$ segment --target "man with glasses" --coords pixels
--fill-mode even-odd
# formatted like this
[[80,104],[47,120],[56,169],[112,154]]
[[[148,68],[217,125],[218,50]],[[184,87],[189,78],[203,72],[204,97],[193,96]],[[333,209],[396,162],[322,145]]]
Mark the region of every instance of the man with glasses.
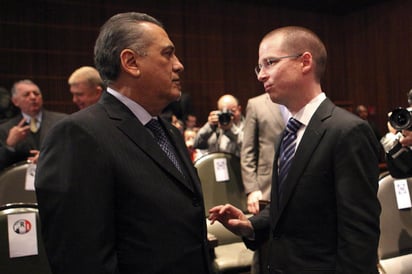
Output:
[[327,54],[324,44],[312,31],[299,27],[284,27],[268,33],[261,42],[259,49],[259,64],[255,70],[259,81],[263,83],[265,90],[274,102],[285,105],[291,113],[292,117],[289,121],[280,143],[276,144],[276,153],[273,172],[271,202],[260,214],[249,219],[238,209],[230,205],[221,205],[210,209],[210,219],[212,223],[217,220],[233,232],[244,237],[246,245],[255,250],[268,236],[270,240],[268,267],[270,273],[377,273],[377,250],[379,238],[379,224],[380,206],[377,198],[379,145],[372,130],[366,121],[334,105],[323,92],[320,84],[326,65]]

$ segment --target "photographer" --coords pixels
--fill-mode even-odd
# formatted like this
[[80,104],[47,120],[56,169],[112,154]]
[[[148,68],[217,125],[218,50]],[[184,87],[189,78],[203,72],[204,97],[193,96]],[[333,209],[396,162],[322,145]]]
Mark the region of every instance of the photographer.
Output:
[[240,157],[240,153],[242,144],[244,123],[244,119],[241,112],[241,107],[237,99],[233,95],[227,94],[219,98],[217,105],[218,110],[214,110],[210,112],[207,123],[200,129],[196,137],[194,147],[198,149],[206,150],[209,152],[216,152],[216,151],[232,153]]
[[387,166],[390,173],[394,178],[404,178],[412,176],[412,153],[411,149],[412,143],[412,90],[409,90],[408,97],[409,108],[398,108],[388,114],[388,129],[389,131],[380,141],[385,151]]

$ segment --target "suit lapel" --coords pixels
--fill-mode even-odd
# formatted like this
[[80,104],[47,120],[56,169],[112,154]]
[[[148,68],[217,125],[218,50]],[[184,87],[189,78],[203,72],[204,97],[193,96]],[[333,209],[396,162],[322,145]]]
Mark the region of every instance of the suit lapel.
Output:
[[[106,109],[110,119],[114,120],[117,127],[143,151],[161,168],[174,177],[193,192],[194,191],[193,187],[190,183],[190,180],[185,179],[183,175],[179,172],[167,156],[162,150],[148,131],[126,106],[112,96],[106,93],[104,93],[101,101]],[[175,145],[177,153],[181,154],[181,148]],[[176,144],[176,138],[173,134],[172,140],[172,144]],[[169,133],[172,129],[168,128],[165,132]],[[185,159],[185,156],[180,158]]]
[[[330,117],[334,106],[332,102],[327,98],[319,107],[311,119],[303,135],[295,154],[294,159],[291,165],[289,173],[285,183],[282,200],[277,209],[278,213],[276,214],[275,223],[276,223],[290,199],[295,188],[310,161],[313,154],[325,133],[326,129],[323,125],[323,122]],[[274,178],[274,186],[277,190],[278,175],[277,177],[277,164],[278,154],[275,159],[276,172]],[[276,190],[274,198],[278,199]]]

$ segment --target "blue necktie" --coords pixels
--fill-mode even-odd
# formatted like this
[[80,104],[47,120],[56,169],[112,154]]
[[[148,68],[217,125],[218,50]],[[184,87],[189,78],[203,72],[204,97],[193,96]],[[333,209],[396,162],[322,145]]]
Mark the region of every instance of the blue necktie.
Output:
[[302,123],[297,120],[293,118],[290,118],[286,126],[280,147],[279,166],[278,195],[279,199],[281,196],[284,182],[288,174],[289,169],[295,153],[296,146],[297,130],[301,127]]
[[175,151],[158,120],[154,119],[152,119],[145,125],[153,134],[155,139],[161,148],[172,162],[179,171],[179,172],[183,174],[183,172],[179,163],[177,159]]

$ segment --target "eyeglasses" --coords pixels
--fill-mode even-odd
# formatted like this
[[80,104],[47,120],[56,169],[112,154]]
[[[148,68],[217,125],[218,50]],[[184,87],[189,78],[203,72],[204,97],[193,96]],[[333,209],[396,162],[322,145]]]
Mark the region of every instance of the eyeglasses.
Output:
[[301,54],[283,56],[279,57],[275,57],[269,58],[263,60],[263,64],[258,64],[254,69],[257,77],[262,69],[263,68],[267,69],[272,66],[279,62],[281,59],[292,58],[297,58],[303,55],[303,53],[299,53]]

